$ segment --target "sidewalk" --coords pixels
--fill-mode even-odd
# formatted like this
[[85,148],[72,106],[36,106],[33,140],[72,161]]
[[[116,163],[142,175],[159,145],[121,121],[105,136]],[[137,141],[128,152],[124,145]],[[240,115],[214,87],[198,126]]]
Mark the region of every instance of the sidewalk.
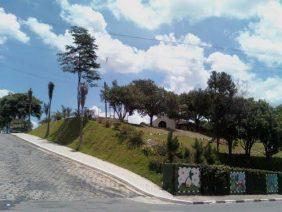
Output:
[[174,196],[167,192],[163,190],[158,186],[145,178],[130,171],[105,161],[89,155],[79,152],[77,152],[72,149],[46,140],[32,135],[21,133],[13,133],[13,135],[35,145],[40,148],[57,154],[75,161],[98,170],[122,182],[128,186],[133,188],[144,195],[154,197],[163,200],[177,203],[192,204],[219,203],[244,202],[272,201],[282,201],[282,195],[244,195],[222,196],[213,197],[209,196]]

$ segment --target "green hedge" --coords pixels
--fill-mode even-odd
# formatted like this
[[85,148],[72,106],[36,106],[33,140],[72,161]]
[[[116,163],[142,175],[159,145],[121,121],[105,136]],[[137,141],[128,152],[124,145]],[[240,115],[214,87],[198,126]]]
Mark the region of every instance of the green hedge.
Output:
[[255,170],[247,170],[246,173],[246,193],[249,194],[266,194],[266,173],[265,171]]
[[202,166],[201,169],[201,194],[206,195],[225,195],[229,194],[229,187],[230,189],[229,182],[229,177],[230,169],[227,167],[221,166],[215,167],[217,166]]
[[278,174],[278,193],[281,194],[282,194],[282,173]]
[[216,166],[200,165],[198,166],[186,164],[164,164],[163,174],[164,189],[174,194],[178,193],[177,190],[177,176],[178,167],[200,167],[200,185],[201,183],[200,192],[203,195],[226,195],[230,194],[230,172],[245,172],[245,180],[246,190],[245,194],[267,194],[266,175],[268,173],[278,173],[278,193],[282,194],[282,172],[274,172],[262,170],[236,168],[225,166]]

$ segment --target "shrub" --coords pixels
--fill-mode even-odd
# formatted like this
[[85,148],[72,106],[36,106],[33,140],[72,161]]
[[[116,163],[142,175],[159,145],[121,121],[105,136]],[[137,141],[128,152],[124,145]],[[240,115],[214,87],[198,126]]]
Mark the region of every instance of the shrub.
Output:
[[136,147],[140,146],[144,144],[143,137],[143,131],[139,131],[137,130],[133,127],[129,125],[125,124],[121,124],[118,129],[117,135],[118,137],[121,142],[127,141],[129,147]]
[[204,151],[203,145],[201,141],[200,143],[197,138],[192,146],[194,150],[194,162],[197,164],[203,163],[205,162]]
[[278,193],[281,194],[282,194],[282,173],[278,174]]
[[107,128],[111,127],[111,122],[108,120],[106,120],[105,123],[105,127]]
[[177,156],[180,160],[181,162],[188,163],[192,162],[192,156],[191,152],[189,148],[185,147],[182,145],[180,145],[179,150],[177,154]]
[[163,170],[163,165],[165,161],[165,158],[160,156],[156,156],[152,158],[149,163],[149,169],[152,171],[156,171],[154,172],[161,173]]
[[113,125],[114,130],[119,130],[119,128],[121,125],[121,123],[119,122],[114,122]]
[[205,147],[204,152],[205,161],[209,164],[211,165],[215,164],[219,164],[220,163],[218,157],[217,152],[215,148],[212,148],[211,144],[209,142],[208,145]]
[[229,182],[230,174],[230,170],[228,167],[222,166],[203,166],[201,169],[201,193],[204,195],[228,195],[230,190]]
[[158,156],[166,156],[167,152],[166,145],[163,143],[157,142],[159,143],[154,143],[156,144],[149,146],[151,145],[148,145],[144,146],[142,150],[143,150],[144,155],[149,156],[149,155]]
[[255,170],[250,170],[250,169],[246,171],[246,192],[249,194],[266,194],[266,173],[265,171]]
[[177,137],[173,137],[173,133],[174,132],[170,131],[167,137],[167,148],[168,160],[171,162],[173,162],[174,158],[179,147],[179,142]]
[[128,140],[128,143],[130,147],[139,147],[143,145],[144,144],[143,137],[143,131],[138,131],[134,130],[130,132]]

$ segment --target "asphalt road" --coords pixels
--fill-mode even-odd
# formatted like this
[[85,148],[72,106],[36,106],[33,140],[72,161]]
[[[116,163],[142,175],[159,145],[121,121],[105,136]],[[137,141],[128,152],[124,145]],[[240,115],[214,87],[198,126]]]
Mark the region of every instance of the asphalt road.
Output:
[[30,144],[11,135],[6,135],[0,134],[0,210],[27,211],[137,211],[209,211],[213,212],[230,211],[241,211],[255,212],[269,211],[273,212],[278,211],[282,211],[282,202],[239,203],[225,204],[197,205],[183,205],[171,204],[147,197],[142,197],[126,187],[123,184],[92,169],[75,162],[42,150]]

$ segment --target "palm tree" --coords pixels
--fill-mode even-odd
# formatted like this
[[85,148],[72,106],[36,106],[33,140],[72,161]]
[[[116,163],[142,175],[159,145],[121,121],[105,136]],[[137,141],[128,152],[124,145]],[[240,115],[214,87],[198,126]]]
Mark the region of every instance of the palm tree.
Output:
[[84,114],[84,109],[87,93],[88,95],[88,85],[85,83],[81,83],[79,91],[80,95],[80,102],[79,102],[81,107],[80,120],[80,129],[79,144],[77,148],[77,150],[79,150],[82,144],[83,140],[83,136]]
[[46,121],[48,117],[49,105],[48,103],[44,103],[43,106],[43,110],[46,117]]
[[55,86],[53,82],[49,82],[48,85],[48,94],[49,100],[48,113],[47,126],[46,135],[45,133],[45,138],[48,137],[50,129],[50,117],[51,105],[53,94],[54,88]]

